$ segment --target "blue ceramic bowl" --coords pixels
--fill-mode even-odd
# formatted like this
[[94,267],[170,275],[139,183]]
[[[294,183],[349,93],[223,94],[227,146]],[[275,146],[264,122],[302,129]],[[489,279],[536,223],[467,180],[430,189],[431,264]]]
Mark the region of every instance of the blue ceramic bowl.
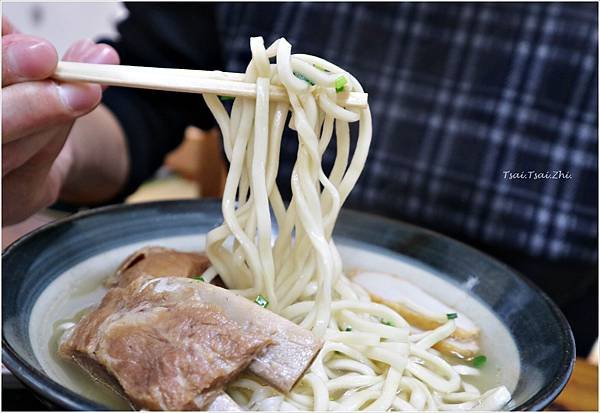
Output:
[[[46,226],[22,238],[3,253],[2,308],[2,361],[18,378],[52,406],[64,409],[103,410],[108,408],[64,387],[47,376],[35,355],[30,338],[29,323],[32,309],[37,299],[50,283],[69,268],[89,258],[118,247],[158,238],[205,233],[221,221],[220,204],[213,201],[175,201],[113,206],[84,212]],[[336,238],[364,243],[402,255],[438,273],[455,285],[461,285],[474,275],[480,280],[470,291],[471,295],[490,309],[512,335],[520,363],[520,373],[509,408],[515,410],[542,410],[560,393],[571,373],[574,361],[574,339],[564,316],[543,292],[511,269],[474,249],[436,233],[403,223],[371,215],[343,210],[334,233]]]

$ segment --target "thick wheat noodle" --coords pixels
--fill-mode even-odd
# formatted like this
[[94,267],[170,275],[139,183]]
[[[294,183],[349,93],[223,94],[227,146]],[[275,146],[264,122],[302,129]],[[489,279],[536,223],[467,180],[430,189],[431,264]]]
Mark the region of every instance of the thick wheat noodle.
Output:
[[[203,274],[208,281],[218,273],[229,288],[253,301],[259,294],[269,301],[268,308],[325,338],[325,345],[297,386],[285,396],[248,374],[229,385],[228,392],[242,407],[252,410],[333,410],[340,409],[397,410],[467,408],[501,408],[510,396],[503,387],[491,390],[504,392],[504,399],[496,397],[493,405],[483,399],[477,387],[463,381],[459,372],[471,374],[470,368],[456,369],[430,348],[455,332],[454,320],[428,333],[411,334],[409,325],[400,315],[384,305],[371,302],[368,294],[343,274],[341,258],[332,239],[332,234],[340,209],[359,177],[365,163],[371,140],[372,128],[369,108],[347,109],[336,104],[336,79],[345,78],[345,91],[363,92],[361,85],[353,76],[327,61],[314,56],[291,53],[291,45],[282,37],[265,50],[262,38],[251,38],[252,57],[245,74],[245,81],[256,83],[256,99],[241,98],[234,100],[230,115],[216,95],[203,95],[220,127],[225,153],[230,164],[222,202],[223,223],[207,235],[207,253],[213,265]],[[276,183],[282,137],[286,124],[297,132],[298,150],[291,177],[292,198],[286,208]],[[270,84],[284,86],[289,96],[289,102],[271,103],[268,96]],[[332,142],[336,144],[336,159],[328,176],[322,168],[322,156]],[[350,154],[350,122],[359,122],[355,150]],[[279,231],[276,239],[272,234],[273,223]]]

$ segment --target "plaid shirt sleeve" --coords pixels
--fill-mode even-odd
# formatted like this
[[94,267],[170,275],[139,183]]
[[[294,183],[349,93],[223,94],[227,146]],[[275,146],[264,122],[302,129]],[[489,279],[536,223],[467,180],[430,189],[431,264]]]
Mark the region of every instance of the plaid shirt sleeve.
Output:
[[[591,263],[597,262],[597,5],[593,3],[293,3],[277,4],[223,3],[218,6],[217,23],[227,70],[243,71],[249,58],[248,37],[261,34],[268,43],[281,36],[288,38],[297,52],[317,54],[346,68],[360,80],[370,96],[375,136],[366,168],[348,202],[349,207],[372,211],[424,225],[450,234],[461,234],[483,245],[509,247],[535,257]],[[289,194],[289,179],[297,145],[291,138],[284,143],[280,186]],[[327,152],[324,163],[331,165],[334,152]]]

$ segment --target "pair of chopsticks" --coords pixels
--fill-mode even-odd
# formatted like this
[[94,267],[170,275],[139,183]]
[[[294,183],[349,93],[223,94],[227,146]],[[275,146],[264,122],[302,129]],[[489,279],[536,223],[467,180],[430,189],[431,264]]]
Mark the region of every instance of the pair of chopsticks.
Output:
[[[244,74],[227,72],[130,66],[117,65],[92,64],[60,61],[54,73],[53,78],[62,81],[95,83],[105,85],[193,93],[205,93],[223,96],[242,97],[256,97],[256,88],[255,83],[244,82]],[[368,94],[364,93],[352,92],[348,93],[339,93],[336,102],[342,106],[355,107],[367,107]],[[288,101],[288,96],[284,88],[280,86],[270,86],[270,99],[277,101]]]

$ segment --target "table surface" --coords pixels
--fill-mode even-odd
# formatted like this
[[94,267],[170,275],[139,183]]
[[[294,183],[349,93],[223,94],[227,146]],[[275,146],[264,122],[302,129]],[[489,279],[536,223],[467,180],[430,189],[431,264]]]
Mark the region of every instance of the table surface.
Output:
[[598,411],[598,366],[592,365],[582,358],[577,358],[572,376],[563,391],[551,405],[547,410],[574,411]]

